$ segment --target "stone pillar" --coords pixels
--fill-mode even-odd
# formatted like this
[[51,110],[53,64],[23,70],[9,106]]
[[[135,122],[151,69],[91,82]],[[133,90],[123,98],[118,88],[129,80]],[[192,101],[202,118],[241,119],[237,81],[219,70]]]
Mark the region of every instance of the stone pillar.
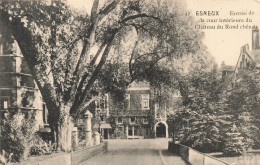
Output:
[[128,126],[126,126],[126,136],[128,140]]
[[76,149],[78,146],[78,141],[79,143],[78,136],[78,131],[77,127],[73,127],[72,131],[73,141],[73,147]]
[[96,145],[100,144],[100,135],[96,130],[94,133],[94,145]]
[[86,139],[86,144],[87,146],[91,146],[92,144],[92,136],[91,123],[91,119],[93,115],[91,114],[89,110],[88,109],[84,115],[85,119],[85,123]]

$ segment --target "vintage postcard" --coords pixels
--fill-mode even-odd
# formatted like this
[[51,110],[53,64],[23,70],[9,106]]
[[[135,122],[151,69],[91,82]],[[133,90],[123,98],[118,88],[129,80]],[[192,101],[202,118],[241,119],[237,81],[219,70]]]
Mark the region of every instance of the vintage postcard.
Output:
[[85,165],[189,165],[260,165],[260,0],[0,0],[0,164]]

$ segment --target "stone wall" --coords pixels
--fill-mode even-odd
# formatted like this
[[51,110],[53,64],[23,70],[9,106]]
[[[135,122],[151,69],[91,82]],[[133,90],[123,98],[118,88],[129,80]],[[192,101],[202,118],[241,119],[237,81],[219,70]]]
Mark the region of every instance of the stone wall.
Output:
[[169,151],[178,155],[181,156],[181,157],[192,165],[227,165],[229,164],[223,161],[219,160],[216,158],[209,156],[208,156],[193,149],[189,147],[179,144],[174,144],[173,142],[169,142],[168,147],[168,151]]
[[37,162],[37,160],[31,161],[30,160],[19,163],[15,163],[12,165],[78,165],[78,164],[87,160],[98,154],[99,153],[108,151],[107,150],[107,142],[104,143],[90,147],[89,148],[74,152],[70,153],[59,154],[55,155],[49,155],[51,156],[42,160],[39,158]]

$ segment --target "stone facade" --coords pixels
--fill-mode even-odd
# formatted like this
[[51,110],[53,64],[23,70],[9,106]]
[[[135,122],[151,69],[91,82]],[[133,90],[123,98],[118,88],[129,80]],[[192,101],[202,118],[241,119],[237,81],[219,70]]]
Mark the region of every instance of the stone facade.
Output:
[[5,114],[10,113],[8,114],[13,114],[17,112],[22,112],[24,113],[32,111],[36,112],[37,124],[41,127],[48,123],[47,118],[47,110],[42,98],[41,94],[32,76],[24,58],[21,53],[18,45],[16,41],[10,36],[6,35],[2,32],[0,39],[0,102],[1,118],[3,118]]
[[102,115],[101,123],[100,123],[102,135],[104,139],[110,138],[129,139],[140,139],[147,138],[164,137],[168,137],[168,126],[166,122],[167,118],[166,109],[165,103],[159,104],[155,102],[155,98],[158,93],[156,93],[154,88],[150,86],[148,82],[133,82],[127,89],[124,101],[119,102],[113,98],[109,95],[106,96],[107,100],[107,106],[105,106],[105,109],[99,110],[100,115]]

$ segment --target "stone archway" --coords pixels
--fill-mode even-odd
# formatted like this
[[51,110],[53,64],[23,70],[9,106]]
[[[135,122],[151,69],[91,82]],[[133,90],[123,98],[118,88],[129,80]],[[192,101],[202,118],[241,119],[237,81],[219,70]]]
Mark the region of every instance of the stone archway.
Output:
[[155,137],[158,138],[168,138],[168,126],[166,122],[162,121],[159,122],[158,121],[155,125],[155,129],[154,127],[155,131]]

